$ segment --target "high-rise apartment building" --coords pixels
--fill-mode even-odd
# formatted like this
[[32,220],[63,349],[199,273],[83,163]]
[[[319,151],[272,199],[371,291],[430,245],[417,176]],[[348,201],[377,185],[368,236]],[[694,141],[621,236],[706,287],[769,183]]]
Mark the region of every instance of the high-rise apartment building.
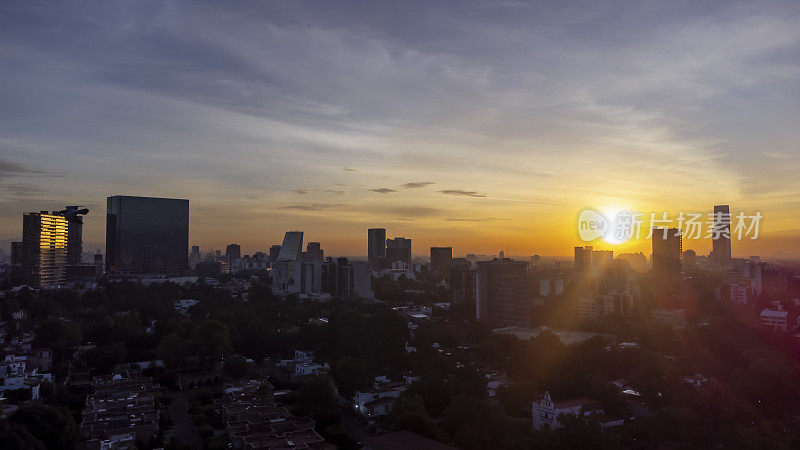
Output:
[[715,266],[722,268],[728,268],[731,264],[731,258],[730,215],[730,210],[729,205],[715,205],[714,209],[712,239],[712,260]]
[[322,262],[324,259],[324,252],[321,248],[321,244],[318,242],[309,242],[305,253],[303,258],[307,261],[313,261]]
[[451,300],[455,304],[475,303],[476,275],[476,271],[472,269],[472,265],[470,261],[464,258],[455,258],[450,262],[449,277],[449,285],[452,296]]
[[430,271],[432,274],[436,274],[443,277],[447,277],[449,273],[450,264],[452,260],[452,247],[430,247]]
[[20,241],[11,242],[11,246],[10,265],[22,265],[23,254],[22,249],[24,244]]
[[585,247],[574,247],[574,257],[575,269],[580,272],[588,273],[592,270],[592,266],[593,246],[587,246]]
[[280,253],[281,247],[281,245],[272,245],[269,250],[269,253],[270,261],[277,261]]
[[671,276],[683,274],[682,255],[682,239],[681,230],[673,228],[654,228],[652,238],[652,266],[654,274],[662,276]]
[[608,269],[612,266],[613,262],[613,251],[609,250],[596,250],[592,252],[591,256],[591,260],[592,272],[595,274],[599,274]]
[[516,261],[509,259],[495,259],[491,261],[477,261],[476,306],[476,318],[486,322],[495,327],[518,326],[526,327],[530,325],[530,317],[533,294],[530,276],[527,269],[528,263],[524,261]]
[[57,213],[64,216],[68,222],[67,264],[67,266],[78,266],[82,264],[82,260],[83,246],[82,237],[83,215],[88,214],[89,210],[78,206],[68,206],[63,210]]
[[226,253],[225,255],[227,262],[229,268],[232,268],[236,261],[241,258],[241,248],[239,244],[228,244],[226,248]]
[[38,287],[47,288],[54,288],[66,284],[67,271],[68,223],[67,218],[56,212],[51,214],[46,211],[36,213],[28,213],[23,215],[22,266],[28,284]]
[[188,269],[189,201],[184,199],[178,199],[126,196],[112,196],[107,198],[106,265],[108,272],[121,275],[170,274],[183,274]]
[[343,257],[337,258],[328,257],[323,265],[322,282],[322,292],[330,294],[333,298],[349,298],[354,295],[354,274],[353,267],[348,263],[348,259]]
[[192,245],[191,250],[189,257],[189,265],[191,269],[195,269],[196,265],[202,261],[203,257],[200,251],[200,247],[197,245]]
[[382,228],[370,228],[368,231],[368,259],[371,270],[379,270],[385,267],[386,261],[386,229]]
[[408,239],[401,237],[386,240],[386,265],[391,268],[397,268],[406,269],[411,267],[411,239]]

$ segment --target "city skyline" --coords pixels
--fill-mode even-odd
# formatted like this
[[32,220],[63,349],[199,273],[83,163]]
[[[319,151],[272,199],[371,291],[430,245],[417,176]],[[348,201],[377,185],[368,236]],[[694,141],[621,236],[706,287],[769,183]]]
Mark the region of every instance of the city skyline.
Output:
[[[800,228],[797,224],[800,158],[796,126],[800,113],[797,98],[800,6],[795,3],[618,4],[616,8],[502,3],[367,5],[359,16],[342,15],[338,6],[291,2],[225,6],[189,3],[71,6],[9,2],[5,6],[0,48],[7,63],[0,72],[0,118],[0,238],[5,249],[19,234],[22,213],[79,204],[91,209],[83,229],[87,252],[105,240],[104,198],[118,194],[192,199],[191,244],[220,249],[237,241],[245,254],[279,243],[286,230],[302,230],[333,255],[367,255],[364,229],[386,227],[390,236],[411,237],[415,255],[432,246],[452,246],[456,255],[472,252],[566,256],[578,244],[574,222],[582,208],[623,207],[641,211],[711,211],[712,205],[729,204],[732,211],[764,214],[759,241],[733,241],[733,256],[800,257]],[[647,241],[632,246],[595,245],[617,251],[648,251]],[[711,248],[710,240],[686,245],[705,255]]]

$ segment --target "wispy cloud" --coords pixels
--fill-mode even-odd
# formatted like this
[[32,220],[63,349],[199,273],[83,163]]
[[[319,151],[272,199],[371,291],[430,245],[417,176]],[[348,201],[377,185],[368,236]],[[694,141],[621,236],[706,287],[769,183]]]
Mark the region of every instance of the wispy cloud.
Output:
[[349,204],[335,204],[313,203],[315,204],[310,204],[288,205],[282,206],[283,209],[297,210],[302,211],[318,211],[333,208],[340,208],[347,207]]
[[511,220],[509,219],[500,219],[492,217],[487,217],[483,218],[445,218],[444,221],[457,222],[486,222],[502,220]]
[[382,194],[385,194],[397,192],[396,190],[389,188],[378,188],[374,189],[370,189],[370,191]]
[[425,182],[409,182],[402,185],[401,184],[401,188],[406,189],[424,188],[430,185],[435,184],[435,182],[429,181]]
[[304,195],[309,193],[310,192],[306,189],[294,189],[293,192]]
[[328,189],[324,189],[323,192],[330,193],[332,193],[336,195],[344,195],[348,192],[346,190]]
[[31,168],[27,166],[17,162],[1,158],[0,159],[0,179],[18,176],[63,176],[63,173],[45,171]]
[[471,191],[456,189],[448,189],[444,190],[440,190],[441,193],[449,195],[463,196],[476,197],[487,197],[486,193],[482,193],[475,191]]
[[355,168],[351,167],[347,167],[342,169],[342,170],[348,172],[355,172],[359,171]]

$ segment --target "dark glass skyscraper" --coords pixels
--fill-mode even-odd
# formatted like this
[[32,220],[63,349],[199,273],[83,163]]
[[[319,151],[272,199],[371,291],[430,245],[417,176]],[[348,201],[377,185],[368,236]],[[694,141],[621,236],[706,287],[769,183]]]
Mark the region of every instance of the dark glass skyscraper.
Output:
[[652,243],[652,268],[655,275],[662,276],[678,276],[683,273],[682,256],[682,237],[681,230],[673,228],[657,228],[653,228]]
[[411,239],[408,239],[401,237],[387,240],[385,249],[386,257],[386,264],[390,268],[399,264],[398,268],[402,268],[407,269],[411,267]]
[[731,222],[729,205],[716,205],[714,208],[714,229],[718,231],[718,235],[712,237],[712,262],[717,266],[721,268],[725,268],[730,265],[732,253],[731,251],[730,224]]
[[174,199],[127,196],[113,196],[107,198],[106,266],[109,273],[116,274],[182,274],[188,269],[188,253],[189,201],[184,199]]
[[371,270],[379,270],[385,267],[386,263],[386,229],[382,228],[372,228],[368,230],[368,259]]

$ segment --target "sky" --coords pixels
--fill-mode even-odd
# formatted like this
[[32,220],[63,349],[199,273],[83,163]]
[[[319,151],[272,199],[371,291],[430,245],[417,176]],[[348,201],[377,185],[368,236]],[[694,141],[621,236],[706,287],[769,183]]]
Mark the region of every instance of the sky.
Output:
[[[104,243],[105,197],[120,194],[190,199],[190,243],[217,249],[238,241],[245,253],[267,249],[289,230],[300,230],[332,255],[366,255],[368,227],[386,227],[388,237],[412,237],[414,253],[424,254],[430,245],[451,245],[456,253],[569,255],[579,241],[576,220],[582,208],[624,208],[644,212],[711,212],[714,204],[730,204],[732,213],[763,214],[758,241],[733,242],[733,255],[800,257],[800,2],[634,1],[630,2],[414,1],[62,1],[6,0],[0,6],[0,240],[19,239],[23,213],[78,204],[90,207],[83,236],[89,250]],[[649,242],[638,241],[603,249],[649,252]],[[707,253],[711,241],[697,241],[683,246]]]

